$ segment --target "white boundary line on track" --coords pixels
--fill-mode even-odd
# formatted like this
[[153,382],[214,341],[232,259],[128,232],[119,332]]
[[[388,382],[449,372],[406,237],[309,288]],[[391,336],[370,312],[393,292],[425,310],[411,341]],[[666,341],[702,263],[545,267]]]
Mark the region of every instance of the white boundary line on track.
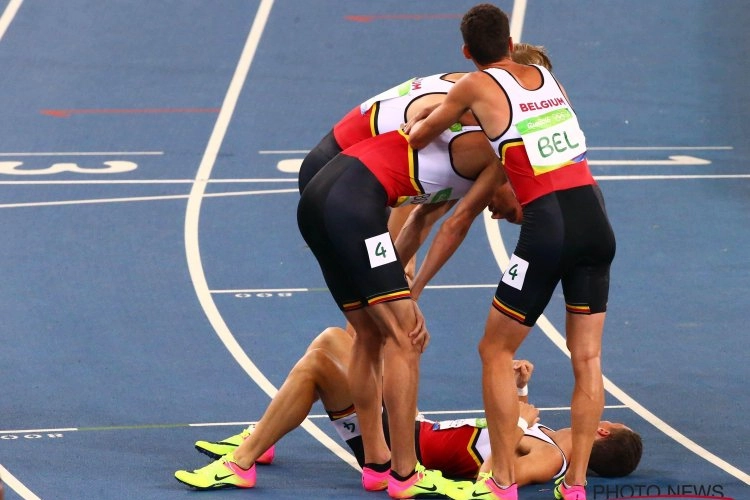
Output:
[[[6,469],[0,464],[0,479],[12,490],[25,500],[40,500],[38,497],[19,481]],[[0,40],[2,40],[7,30],[21,6],[23,0],[10,0],[3,13],[0,17]]]
[[514,0],[513,5],[513,9],[510,15],[510,35],[514,42],[520,42],[527,4],[527,0]]
[[[190,194],[166,195],[89,199],[10,203],[0,204],[0,209],[7,208],[23,208],[57,206],[114,203],[155,201],[189,199],[194,195]],[[610,175],[594,176],[597,181],[630,181],[653,180],[684,180],[707,179],[750,179],[750,174],[712,174],[700,175],[681,174],[683,175]],[[214,193],[203,193],[202,198],[214,198],[272,194],[298,193],[298,188],[245,191],[237,191]],[[201,180],[187,181],[194,184],[202,184],[205,192],[205,185],[221,181]],[[106,183],[107,181],[69,181],[74,184]],[[21,183],[28,184],[35,182],[11,181],[0,181],[0,185]],[[64,181],[38,181],[39,184],[68,184]],[[262,181],[274,182],[283,181],[283,179],[266,179]],[[118,182],[108,181],[113,184],[129,183],[128,181]],[[144,184],[150,184],[150,182],[144,181],[135,183]],[[252,182],[243,180],[239,182]],[[159,180],[152,183],[158,184]]]
[[[191,194],[181,195],[164,195],[141,197],[106,198],[96,199],[69,200],[42,202],[28,202],[0,204],[0,208],[21,208],[51,206],[78,205],[129,202],[156,201],[164,200],[191,199],[193,190]],[[209,198],[239,196],[271,194],[298,193],[298,188],[288,189],[267,190],[201,194],[203,198]],[[205,182],[200,182],[200,184],[205,184]]]
[[[592,151],[596,150],[605,151],[669,151],[688,150],[692,151],[705,150],[734,150],[733,146],[611,146],[589,147],[587,145],[587,150]],[[262,155],[289,154],[307,154],[310,150],[261,150],[257,152]]]
[[109,152],[10,152],[0,153],[0,157],[37,157],[60,156],[155,156],[164,155],[164,151],[123,151],[119,152],[115,151]]
[[[750,485],[750,476],[746,473],[705,449],[675,429],[646,408],[631,397],[606,377],[604,377],[604,386],[607,391],[641,417],[662,432],[697,455],[740,480]],[[485,228],[489,242],[497,263],[501,270],[506,269],[509,262],[509,257],[505,248],[497,220],[492,219],[490,213],[484,210],[483,216]],[[546,317],[542,315],[537,322],[537,325],[544,333],[566,356],[570,358],[570,353],[567,349],[565,339]]]
[[37,495],[32,492],[4,467],[0,464],[0,478],[2,478],[3,484],[11,489],[25,500],[42,500]]
[[0,41],[4,37],[5,33],[13,20],[17,12],[20,8],[23,0],[11,0],[6,7],[0,19]]
[[[0,186],[7,185],[132,185],[167,185],[192,184],[199,182],[210,184],[296,183],[298,179],[282,178],[259,178],[257,179],[217,179],[205,180],[183,179],[167,179],[163,180],[153,179],[119,180],[54,180],[0,181]],[[599,181],[604,180],[676,180],[699,179],[737,179],[750,178],[750,174],[630,174],[626,175],[595,175],[594,178]],[[209,193],[204,196],[219,196],[249,194],[275,193],[280,191],[269,191],[265,190],[261,192],[239,192]],[[297,189],[291,189],[281,190],[287,192],[296,192]],[[152,197],[145,197],[142,199],[155,199]]]
[[205,182],[209,184],[230,184],[253,183],[269,183],[280,182],[285,183],[298,182],[297,178],[259,178],[255,179],[210,179],[206,180],[186,179],[142,179],[122,180],[124,179],[105,180],[101,179],[97,180],[88,179],[80,180],[56,180],[0,181],[0,185],[66,185],[109,184],[116,185],[129,184],[133,185],[164,184],[192,184],[196,182]]
[[[190,423],[171,424],[120,426],[74,427],[38,429],[22,429],[0,430],[0,436],[24,434],[59,433],[68,432],[97,432],[116,431],[124,429],[145,428],[198,427],[246,426],[257,423],[257,421],[244,421],[242,422],[212,422]],[[423,411],[419,412],[423,415],[451,415],[474,414],[484,414],[484,409],[478,409],[445,410]],[[568,406],[562,406],[558,407],[536,407],[540,411],[568,411],[572,408]],[[307,418],[314,419],[329,419],[330,417],[326,414],[310,414]],[[628,405],[608,405],[604,407],[607,409],[629,409]]]
[[[283,293],[306,292],[328,291],[328,288],[280,288],[278,289],[221,289],[211,290],[211,293],[218,294],[242,294],[265,293]],[[470,284],[460,285],[456,284],[454,285],[427,285],[425,289],[460,289],[483,288],[496,288],[498,284]]]
[[686,150],[692,151],[703,150],[733,150],[734,146],[631,146],[601,146],[599,147],[587,147],[587,150],[612,151],[653,151]]
[[[201,205],[207,183],[204,179],[209,179],[230,121],[248,73],[263,31],[273,5],[273,0],[261,0],[260,4],[238,63],[196,175],[197,181],[193,184],[187,204],[185,222],[185,244],[187,263],[196,294],[205,313],[216,333],[237,362],[268,396],[272,398],[279,391],[257,367],[247,355],[237,341],[223,319],[210,293],[201,260],[199,241],[199,222]],[[307,418],[301,425],[304,429],[336,455],[356,469],[359,467],[354,456],[326,434]]]

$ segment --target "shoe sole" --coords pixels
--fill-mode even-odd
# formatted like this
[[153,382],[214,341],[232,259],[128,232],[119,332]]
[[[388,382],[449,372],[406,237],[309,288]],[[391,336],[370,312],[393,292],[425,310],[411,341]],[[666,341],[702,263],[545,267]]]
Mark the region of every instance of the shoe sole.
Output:
[[[224,456],[210,451],[204,448],[198,447],[200,446],[195,446],[195,449],[199,452],[209,457],[214,460],[217,460]],[[261,465],[269,465],[273,462],[273,458],[272,461],[267,461],[265,460],[263,461],[258,460],[254,463]]]
[[190,487],[196,490],[206,491],[207,490],[215,490],[232,488],[241,489],[250,489],[248,488],[242,488],[235,485],[225,483],[221,483],[215,484],[211,486],[202,487],[193,485],[180,479],[176,477],[175,478],[177,481]]
[[215,460],[217,460],[223,456],[212,452],[206,449],[202,448],[198,446],[195,446],[196,450],[201,453]]

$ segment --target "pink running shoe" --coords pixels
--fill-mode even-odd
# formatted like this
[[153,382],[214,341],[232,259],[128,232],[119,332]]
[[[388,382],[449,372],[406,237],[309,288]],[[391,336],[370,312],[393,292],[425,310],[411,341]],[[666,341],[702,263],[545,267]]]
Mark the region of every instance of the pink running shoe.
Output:
[[362,470],[362,482],[363,488],[367,491],[382,491],[388,488],[388,478],[390,475],[390,468],[383,472],[378,472],[365,465]]
[[275,455],[275,445],[272,445],[270,448],[260,455],[256,461],[259,464],[267,465],[272,463],[274,459]]
[[555,499],[560,500],[586,500],[586,496],[585,487],[580,485],[576,485],[568,487],[564,482],[564,476],[556,480],[556,485],[553,491]]

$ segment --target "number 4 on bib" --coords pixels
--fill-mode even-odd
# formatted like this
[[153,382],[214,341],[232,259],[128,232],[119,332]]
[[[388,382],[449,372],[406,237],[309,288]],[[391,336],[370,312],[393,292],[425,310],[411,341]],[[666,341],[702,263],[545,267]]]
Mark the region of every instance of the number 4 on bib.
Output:
[[528,262],[512,253],[508,267],[508,268],[503,275],[501,281],[506,284],[518,290],[522,290],[528,266]]
[[380,235],[366,239],[365,242],[371,267],[373,268],[393,262],[397,260],[396,253],[391,239],[389,233],[386,232]]

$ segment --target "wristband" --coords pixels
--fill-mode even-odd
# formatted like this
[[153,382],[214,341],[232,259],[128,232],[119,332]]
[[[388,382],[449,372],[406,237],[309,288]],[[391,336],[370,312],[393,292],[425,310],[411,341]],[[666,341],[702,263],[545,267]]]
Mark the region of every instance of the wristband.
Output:
[[528,384],[527,384],[520,388],[517,388],[517,394],[519,397],[524,396],[528,396],[528,392],[529,392],[528,388]]
[[526,432],[526,431],[529,427],[529,425],[527,421],[524,418],[520,417],[519,417],[517,425],[518,425],[518,427],[522,429],[522,431]]

